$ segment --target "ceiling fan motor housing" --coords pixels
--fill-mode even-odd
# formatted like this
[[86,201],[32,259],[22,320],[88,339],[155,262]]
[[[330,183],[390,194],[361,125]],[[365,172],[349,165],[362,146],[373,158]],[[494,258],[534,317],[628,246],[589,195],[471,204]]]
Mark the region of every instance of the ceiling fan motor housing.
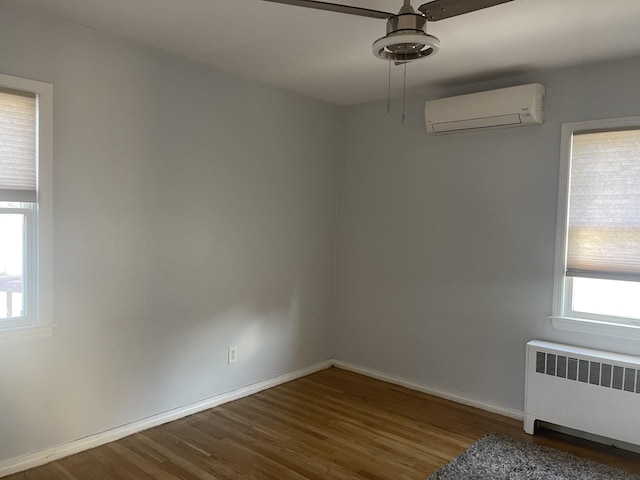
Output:
[[401,13],[391,17],[387,21],[387,28],[386,26],[387,35],[400,32],[424,32],[426,25],[426,18],[423,14],[409,13]]
[[439,47],[439,40],[435,37],[427,34],[425,30],[427,21],[425,15],[415,12],[410,5],[404,5],[397,15],[390,16],[387,20],[387,35],[377,40],[373,45],[373,54],[381,59],[404,63],[423,58],[435,54]]

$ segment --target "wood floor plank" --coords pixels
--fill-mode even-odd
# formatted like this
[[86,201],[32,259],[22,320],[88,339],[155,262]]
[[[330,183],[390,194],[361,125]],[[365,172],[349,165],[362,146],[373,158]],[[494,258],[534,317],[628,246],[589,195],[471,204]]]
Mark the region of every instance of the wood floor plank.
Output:
[[107,445],[109,451],[117,458],[122,458],[155,480],[174,480],[178,477],[165,471],[155,463],[144,458],[145,457],[136,452],[131,450],[121,443],[117,442],[114,442]]
[[[291,471],[291,475],[300,475],[304,478],[321,480],[326,477],[327,467],[321,462],[317,461],[317,455],[301,443],[295,445],[290,437],[268,435],[265,439],[261,439],[247,430],[243,431],[236,427],[245,421],[242,416],[226,414],[212,419],[217,424],[223,423],[229,439],[264,457],[272,460]],[[194,427],[206,433],[210,428],[210,422],[203,421]],[[269,431],[261,426],[259,430],[264,433]]]
[[504,433],[531,443],[549,446],[640,474],[640,455],[551,432],[544,432],[532,437],[523,432],[521,422],[339,369],[331,368],[242,399],[169,423],[25,472],[6,477],[7,480],[234,480],[257,479],[293,480],[386,480],[422,480],[464,451],[485,434],[492,432]]

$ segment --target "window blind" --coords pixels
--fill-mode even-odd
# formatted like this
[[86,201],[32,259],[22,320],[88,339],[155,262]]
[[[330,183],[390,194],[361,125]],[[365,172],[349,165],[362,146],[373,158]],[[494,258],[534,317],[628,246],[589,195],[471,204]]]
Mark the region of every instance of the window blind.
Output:
[[26,92],[18,92],[6,89],[0,89],[0,201],[33,202],[37,201],[36,146],[36,95]]
[[572,146],[566,275],[573,276],[640,281],[640,129],[574,134]]

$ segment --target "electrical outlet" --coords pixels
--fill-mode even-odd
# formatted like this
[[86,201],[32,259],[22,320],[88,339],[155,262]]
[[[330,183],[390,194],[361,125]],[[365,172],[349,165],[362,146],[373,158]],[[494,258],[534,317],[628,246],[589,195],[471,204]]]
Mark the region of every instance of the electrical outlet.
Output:
[[236,346],[230,346],[228,350],[228,362],[229,364],[238,362],[238,347]]

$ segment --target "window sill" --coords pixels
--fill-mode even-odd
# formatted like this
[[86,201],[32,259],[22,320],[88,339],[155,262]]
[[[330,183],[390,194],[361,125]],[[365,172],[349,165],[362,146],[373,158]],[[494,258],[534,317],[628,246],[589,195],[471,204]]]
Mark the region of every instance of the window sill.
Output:
[[626,324],[606,322],[572,317],[550,316],[552,324],[555,328],[577,332],[594,334],[633,340],[640,340],[640,326]]
[[5,343],[9,342],[51,337],[53,334],[54,325],[37,325],[39,326],[21,327],[3,330],[0,330],[0,343]]

